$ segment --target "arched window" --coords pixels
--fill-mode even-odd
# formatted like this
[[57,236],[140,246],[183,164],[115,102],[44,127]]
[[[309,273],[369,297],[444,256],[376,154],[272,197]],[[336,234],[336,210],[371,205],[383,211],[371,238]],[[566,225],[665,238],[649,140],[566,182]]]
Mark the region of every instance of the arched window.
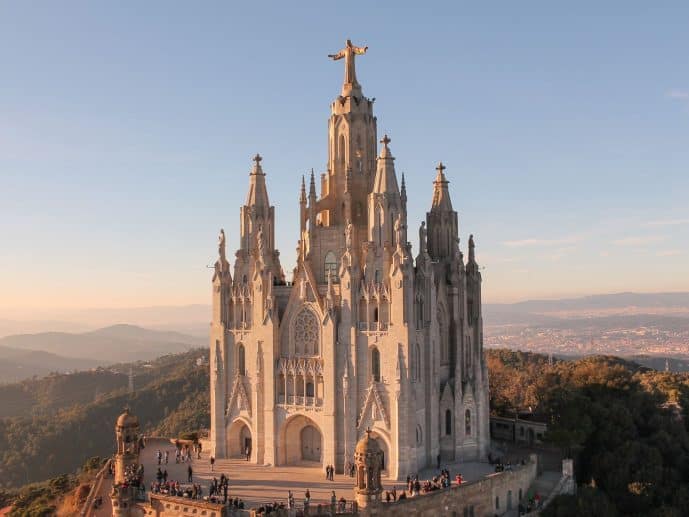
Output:
[[418,343],[414,343],[412,346],[411,371],[411,377],[413,382],[419,380],[420,374],[419,376],[420,368],[420,352]]
[[383,211],[382,207],[379,206],[379,211],[377,228],[378,232],[378,243],[381,247],[383,244],[383,232],[384,218]]
[[314,395],[314,386],[313,382],[307,382],[306,387],[306,396],[309,397],[313,397]]
[[499,510],[500,508],[500,501],[499,496],[496,496],[495,501],[495,506],[496,510]]
[[379,320],[379,312],[377,307],[376,306],[373,310],[373,322],[378,322]]
[[245,364],[245,347],[241,344],[239,344],[237,352],[237,370],[240,375],[246,375]]
[[294,327],[294,341],[295,351],[297,355],[318,355],[319,327],[318,321],[311,309],[303,308],[296,317]]
[[417,424],[416,431],[416,442],[417,446],[422,444],[423,436],[421,425]]
[[452,433],[452,414],[450,410],[448,409],[445,414],[445,434],[447,435],[451,435]]
[[439,330],[440,342],[440,356],[441,364],[446,364],[449,360],[449,333],[446,322],[445,313],[443,309],[440,306],[437,311],[437,317]]
[[381,281],[381,271],[378,269],[376,269],[374,275],[374,279],[375,283],[380,283]]
[[337,260],[333,251],[328,251],[325,257],[324,268],[324,281],[327,281],[329,273],[334,282],[337,278],[337,268],[338,270]]
[[338,152],[340,164],[344,165],[345,161],[345,137],[344,135],[340,135],[339,142],[339,152]]
[[371,350],[371,373],[372,377],[375,382],[380,382],[380,354],[377,348],[373,347]]
[[471,433],[471,412],[468,408],[465,412],[465,435],[470,437]]

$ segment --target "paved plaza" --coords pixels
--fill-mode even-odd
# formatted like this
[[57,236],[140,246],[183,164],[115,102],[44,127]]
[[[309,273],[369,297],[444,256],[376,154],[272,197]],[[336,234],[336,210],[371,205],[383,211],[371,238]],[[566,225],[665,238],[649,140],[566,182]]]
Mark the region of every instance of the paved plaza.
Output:
[[[224,474],[230,478],[228,497],[240,497],[245,503],[246,509],[275,501],[286,502],[288,490],[293,492],[297,504],[302,505],[304,497],[304,492],[308,488],[311,494],[312,504],[329,503],[332,489],[336,492],[337,498],[344,497],[348,502],[353,499],[354,478],[347,476],[336,474],[333,481],[326,481],[324,470],[318,465],[312,464],[278,467],[258,466],[241,459],[216,460],[213,473],[211,472],[208,452],[203,452],[200,459],[194,459],[191,464],[195,483],[201,483],[206,496],[208,492],[208,486],[213,478]],[[169,440],[151,439],[141,453],[140,457],[145,469],[145,481],[147,489],[155,478],[157,467],[156,450],[169,451],[169,460],[167,465],[162,465],[168,472],[168,479],[186,484],[188,463],[175,464],[174,446]],[[494,471],[487,463],[468,462],[443,466],[449,470],[453,479],[460,472],[466,481],[474,481]],[[396,486],[399,490],[405,487],[405,482],[393,482],[383,476],[383,486],[387,491]],[[418,474],[421,479],[428,479],[438,474],[434,469],[427,469]]]

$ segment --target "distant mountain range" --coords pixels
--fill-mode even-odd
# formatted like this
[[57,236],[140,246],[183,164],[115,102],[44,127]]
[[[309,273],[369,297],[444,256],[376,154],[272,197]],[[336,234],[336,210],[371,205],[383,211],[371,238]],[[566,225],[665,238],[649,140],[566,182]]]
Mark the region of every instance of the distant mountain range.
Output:
[[514,324],[545,325],[568,318],[623,316],[646,314],[662,316],[673,316],[681,318],[689,318],[689,292],[665,293],[638,293],[626,292],[620,293],[588,296],[577,298],[550,300],[531,300],[507,304],[484,304],[484,322],[489,325]]
[[171,331],[152,330],[132,325],[119,324],[84,333],[52,332],[13,335],[0,338],[0,382],[12,382],[37,375],[41,376],[51,372],[62,372],[87,369],[100,365],[141,360],[150,360],[163,355],[184,352],[197,347],[206,345],[207,339]]

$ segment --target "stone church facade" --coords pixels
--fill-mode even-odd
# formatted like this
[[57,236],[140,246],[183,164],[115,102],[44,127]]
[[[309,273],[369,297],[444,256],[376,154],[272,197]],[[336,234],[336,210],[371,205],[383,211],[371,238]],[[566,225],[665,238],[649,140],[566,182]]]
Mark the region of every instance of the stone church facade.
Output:
[[331,58],[345,60],[345,77],[341,94],[333,101],[328,126],[328,165],[319,182],[319,194],[312,171],[308,187],[302,177],[299,199],[300,231],[292,283],[287,283],[275,242],[276,211],[270,203],[260,155],[255,156],[245,205],[240,208],[240,242],[232,269],[226,257],[224,231],[220,235],[219,254],[212,281],[213,309],[211,328],[211,453],[218,458],[249,455],[250,462],[267,465],[306,464],[333,465],[339,473],[354,460],[355,445],[368,428],[384,453],[384,468],[391,478],[400,478],[439,461],[484,458],[489,446],[488,376],[483,351],[481,275],[475,259],[473,237],[469,238],[467,259],[460,250],[458,218],[450,199],[444,165],[438,164],[432,188],[432,204],[418,231],[418,253],[414,258],[407,234],[407,194],[403,176],[398,184],[389,137],[378,142],[373,102],[364,96],[355,74],[355,56],[367,50],[350,44]]

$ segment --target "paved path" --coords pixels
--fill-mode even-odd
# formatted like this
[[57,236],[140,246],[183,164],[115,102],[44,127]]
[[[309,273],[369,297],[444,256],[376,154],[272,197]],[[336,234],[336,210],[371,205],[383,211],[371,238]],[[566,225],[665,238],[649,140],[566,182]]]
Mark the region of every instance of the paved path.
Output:
[[[203,486],[204,494],[208,495],[208,487],[213,477],[219,477],[222,472],[231,479],[228,497],[239,497],[244,501],[246,509],[275,501],[286,502],[288,490],[292,490],[297,504],[302,505],[304,498],[304,492],[308,488],[311,494],[312,506],[321,503],[329,504],[332,489],[336,491],[336,498],[344,497],[348,502],[353,499],[354,478],[336,474],[333,481],[326,481],[324,470],[319,466],[308,464],[297,466],[274,467],[258,466],[240,459],[216,460],[213,473],[211,472],[208,452],[203,452],[200,459],[195,459],[190,463],[175,464],[174,446],[169,440],[159,439],[148,439],[145,449],[141,451],[140,460],[144,466],[144,480],[147,490],[154,478],[158,467],[155,452],[169,450],[169,460],[167,465],[163,463],[160,467],[167,470],[169,480],[176,480],[183,484],[187,483],[187,470],[190,464],[193,471],[193,481]],[[473,481],[493,472],[493,467],[485,463],[467,462],[442,465],[451,472],[451,479],[459,472],[466,481]],[[98,517],[110,517],[109,495],[112,479],[105,479],[102,491],[105,507],[95,515]],[[383,489],[390,490],[396,486],[400,491],[405,485],[404,481],[396,482],[383,477]],[[420,480],[430,479],[439,473],[435,469],[427,469],[419,473]]]
[[[288,490],[292,490],[297,504],[302,504],[307,487],[311,494],[312,504],[330,503],[331,490],[335,490],[337,498],[343,497],[349,501],[353,498],[354,478],[336,474],[333,481],[326,481],[324,470],[319,466],[312,464],[305,464],[298,466],[270,467],[256,465],[241,459],[219,459],[215,461],[214,472],[210,472],[209,452],[203,452],[200,460],[195,459],[192,463],[194,481],[203,485],[205,495],[213,477],[219,477],[222,472],[230,478],[229,497],[240,497],[248,508],[275,501],[286,502]],[[174,464],[174,446],[168,441],[150,440],[141,455],[141,459],[145,467],[145,479],[147,488],[157,471],[156,451],[168,449],[170,461],[167,466],[163,465],[168,471],[168,478],[186,482],[188,464]],[[476,480],[494,471],[492,467],[485,463],[468,462],[442,466],[450,470],[453,480],[456,473],[461,472],[466,481]],[[395,482],[383,477],[383,487],[390,491],[393,487],[404,488],[405,482]],[[420,479],[429,479],[439,473],[434,469],[426,469],[420,473]]]

